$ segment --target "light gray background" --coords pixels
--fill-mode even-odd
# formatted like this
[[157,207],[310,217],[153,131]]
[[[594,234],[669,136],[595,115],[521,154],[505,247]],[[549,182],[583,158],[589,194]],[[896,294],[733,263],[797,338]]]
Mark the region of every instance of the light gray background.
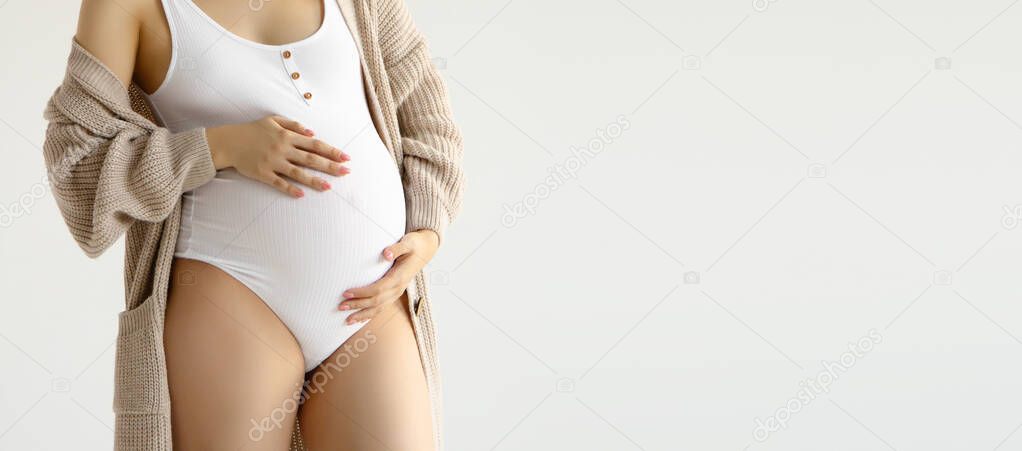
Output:
[[[431,267],[444,375],[447,444],[449,450],[884,450],[1022,450],[1022,311],[1020,299],[1022,192],[1022,8],[1016,1],[659,1],[417,0],[409,4],[443,71],[465,139],[466,206]],[[122,306],[121,244],[93,262],[75,247],[42,180],[43,103],[61,79],[78,9],[78,1],[0,0],[1,139],[5,147],[0,205],[28,207],[0,227],[0,363],[0,449],[110,449],[114,318]],[[797,400],[801,382],[813,378],[872,330],[883,339],[763,442],[754,438],[755,419],[766,419]],[[540,188],[554,166],[578,163],[570,149],[588,145],[606,126],[622,118],[631,125],[553,191]],[[535,212],[504,225],[505,205],[535,199]]]

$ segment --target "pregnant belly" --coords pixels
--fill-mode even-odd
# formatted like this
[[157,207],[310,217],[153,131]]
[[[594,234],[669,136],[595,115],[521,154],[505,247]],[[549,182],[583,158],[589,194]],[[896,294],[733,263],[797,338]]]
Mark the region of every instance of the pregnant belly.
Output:
[[181,228],[175,256],[205,261],[219,266],[246,284],[269,304],[284,302],[305,304],[308,313],[336,308],[342,292],[347,289],[367,285],[381,278],[392,265],[380,256],[384,248],[400,239],[405,229],[405,208],[402,183],[388,154],[376,164],[364,160],[348,176],[338,177],[316,173],[330,182],[332,189],[322,192],[306,187],[304,198],[294,199],[260,182],[245,177],[233,170],[221,170],[212,181],[185,195]]

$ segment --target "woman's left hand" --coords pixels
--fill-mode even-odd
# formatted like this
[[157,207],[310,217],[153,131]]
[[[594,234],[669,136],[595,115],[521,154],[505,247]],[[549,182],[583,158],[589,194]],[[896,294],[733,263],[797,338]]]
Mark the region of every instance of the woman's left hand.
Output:
[[378,314],[386,305],[399,299],[414,277],[432,258],[436,252],[439,244],[439,236],[433,230],[419,230],[406,234],[396,243],[383,250],[383,258],[394,263],[389,271],[379,280],[369,286],[347,290],[342,295],[345,300],[337,308],[342,311],[359,310],[348,317],[346,322],[348,325],[368,321]]

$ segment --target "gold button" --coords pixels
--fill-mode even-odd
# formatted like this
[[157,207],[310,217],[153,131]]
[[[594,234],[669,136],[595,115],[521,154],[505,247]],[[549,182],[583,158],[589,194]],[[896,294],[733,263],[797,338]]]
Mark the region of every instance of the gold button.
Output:
[[289,50],[285,50],[282,55],[286,60],[292,56],[292,52]]
[[291,78],[296,80],[300,78],[300,74],[298,72],[294,72],[292,73],[291,74]]
[[306,99],[310,99],[312,98],[312,94],[311,92],[307,92],[302,96]]

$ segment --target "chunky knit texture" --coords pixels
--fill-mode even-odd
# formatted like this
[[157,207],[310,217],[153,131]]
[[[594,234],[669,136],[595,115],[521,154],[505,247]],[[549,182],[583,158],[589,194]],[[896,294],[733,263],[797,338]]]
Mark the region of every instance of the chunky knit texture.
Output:
[[[204,129],[173,133],[157,124],[137,84],[125,90],[114,74],[79,44],[73,41],[65,78],[47,104],[44,116],[49,123],[43,152],[54,196],[72,235],[87,255],[97,257],[125,234],[125,311],[120,314],[116,351],[114,412],[116,416],[115,448],[119,450],[172,450],[169,393],[162,336],[171,264],[180,224],[182,194],[213,179],[215,172]],[[407,206],[407,230],[431,229],[441,236],[459,210],[463,186],[461,166],[462,140],[449,106],[446,85],[432,65],[426,43],[413,24],[402,0],[337,0],[362,54],[367,97],[377,131],[402,171]],[[414,330],[433,405],[434,435],[437,449],[441,448],[440,423],[441,399],[436,340],[425,277],[421,272],[414,277],[418,299],[408,299],[414,314]],[[301,449],[300,434],[296,433],[290,449]]]

